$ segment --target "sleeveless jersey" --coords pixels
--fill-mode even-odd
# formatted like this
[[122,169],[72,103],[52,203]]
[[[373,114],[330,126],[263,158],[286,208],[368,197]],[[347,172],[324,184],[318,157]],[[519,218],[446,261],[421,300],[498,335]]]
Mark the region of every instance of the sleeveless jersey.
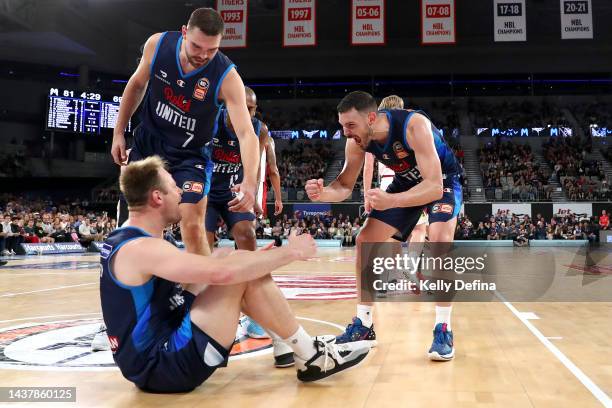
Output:
[[[408,145],[405,138],[407,125],[413,114],[418,113],[422,114],[427,117],[422,111],[396,110],[383,110],[378,112],[386,114],[389,124],[389,132],[387,141],[384,146],[372,141],[368,147],[367,151],[371,153],[383,164],[395,173],[395,178],[401,181],[411,187],[421,182],[422,178],[416,162],[416,158],[414,152]],[[460,165],[456,159],[452,150],[443,137],[441,132],[432,123],[431,125],[435,148],[441,163],[443,178],[461,174],[461,169]]]
[[181,32],[164,32],[160,38],[151,65],[150,78],[141,114],[141,123],[148,132],[158,135],[168,144],[175,147],[192,148],[201,147],[208,143],[216,132],[217,120],[222,104],[217,100],[221,83],[230,70],[235,66],[228,57],[218,51],[213,59],[203,66],[187,74],[183,73],[179,58],[182,40]]
[[[209,194],[209,199],[213,200],[232,199],[231,187],[242,182],[244,173],[242,163],[239,142],[235,132],[228,125],[228,113],[226,109],[223,109],[218,120],[218,131],[212,140],[212,159],[214,164],[211,188]],[[256,135],[259,136],[263,122],[256,118],[252,118],[252,124]]]
[[183,345],[160,343],[162,339],[168,339],[173,331],[180,327],[184,316],[182,287],[178,284],[155,276],[141,286],[128,286],[116,279],[111,267],[112,258],[124,244],[136,239],[155,239],[139,228],[127,226],[113,231],[104,243],[100,252],[101,271],[100,280],[100,293],[102,310],[114,358],[125,377],[139,384],[148,371],[148,356],[152,349],[162,347],[171,350],[179,348]]

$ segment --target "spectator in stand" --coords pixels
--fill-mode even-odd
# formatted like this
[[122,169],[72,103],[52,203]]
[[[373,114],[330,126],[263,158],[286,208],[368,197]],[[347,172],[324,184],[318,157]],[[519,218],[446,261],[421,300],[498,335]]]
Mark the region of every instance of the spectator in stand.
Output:
[[599,218],[599,225],[601,230],[607,230],[610,228],[610,224],[609,217],[606,211],[607,210],[602,210],[601,216]]
[[79,235],[80,239],[86,243],[89,243],[93,241],[100,241],[102,238],[101,234],[96,233],[98,232],[92,230],[91,226],[91,222],[89,218],[85,217],[79,227]]

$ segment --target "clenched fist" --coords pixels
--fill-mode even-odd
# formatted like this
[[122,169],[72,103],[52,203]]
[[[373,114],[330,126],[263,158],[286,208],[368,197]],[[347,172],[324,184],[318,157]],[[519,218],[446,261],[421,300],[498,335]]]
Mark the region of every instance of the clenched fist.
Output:
[[366,192],[365,196],[365,200],[373,210],[374,209],[382,211],[391,208],[396,207],[395,201],[393,195],[384,191],[380,189],[371,189]]
[[323,179],[311,179],[306,182],[305,186],[305,190],[308,196],[311,201],[318,201],[321,199],[321,195],[323,191]]

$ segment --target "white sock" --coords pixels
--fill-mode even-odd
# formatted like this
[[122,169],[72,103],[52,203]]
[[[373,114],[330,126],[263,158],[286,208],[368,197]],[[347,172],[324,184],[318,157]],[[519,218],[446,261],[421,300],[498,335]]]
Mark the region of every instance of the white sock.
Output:
[[447,331],[451,331],[451,316],[452,306],[444,307],[436,306],[435,309],[436,316],[434,328],[438,323],[446,323],[447,325]]
[[281,340],[290,347],[297,356],[306,361],[316,354],[316,347],[315,349],[313,338],[304,330],[302,326],[299,326],[296,332],[292,335],[286,339]]
[[357,317],[361,320],[363,325],[367,327],[371,327],[373,323],[372,312],[373,307],[371,306],[364,305],[358,304],[357,307]]

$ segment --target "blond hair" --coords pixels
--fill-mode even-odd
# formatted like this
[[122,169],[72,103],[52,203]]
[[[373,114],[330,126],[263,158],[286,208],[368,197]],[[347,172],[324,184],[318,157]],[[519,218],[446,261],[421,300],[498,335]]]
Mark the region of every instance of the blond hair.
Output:
[[164,193],[169,193],[164,185],[160,174],[160,170],[167,169],[166,163],[158,156],[152,156],[142,160],[136,161],[129,164],[122,169],[119,181],[120,189],[124,196],[130,209],[146,206],[150,192],[154,190],[158,190]]
[[404,103],[402,98],[396,95],[391,95],[382,99],[378,109],[403,109],[404,107]]

